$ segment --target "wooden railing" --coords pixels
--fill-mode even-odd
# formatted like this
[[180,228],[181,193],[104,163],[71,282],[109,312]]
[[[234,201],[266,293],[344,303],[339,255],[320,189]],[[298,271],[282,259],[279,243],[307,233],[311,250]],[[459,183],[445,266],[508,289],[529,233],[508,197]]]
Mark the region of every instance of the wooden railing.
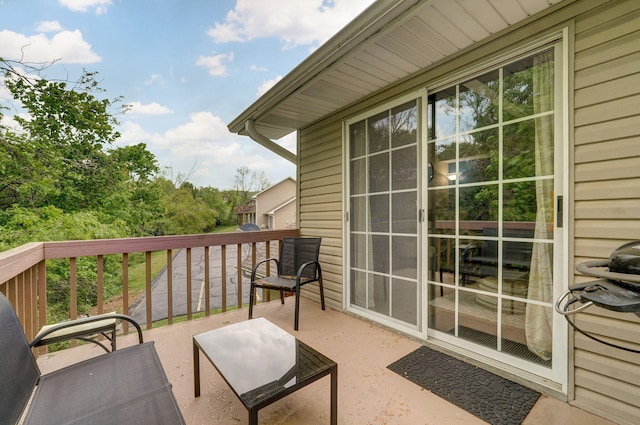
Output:
[[[172,323],[173,317],[172,287],[177,283],[173,281],[173,250],[185,249],[186,253],[186,270],[185,278],[187,301],[187,319],[191,320],[193,313],[191,294],[192,285],[191,270],[191,249],[204,248],[204,281],[208,282],[215,277],[210,274],[210,261],[219,261],[222,290],[222,312],[227,310],[226,293],[229,249],[235,249],[237,297],[235,304],[238,308],[242,308],[242,293],[243,273],[262,257],[277,256],[277,252],[272,252],[271,245],[285,237],[299,236],[299,229],[283,230],[153,237],[29,243],[14,249],[0,253],[0,290],[13,304],[28,338],[32,339],[41,327],[46,324],[47,312],[47,259],[69,259],[69,283],[70,303],[69,320],[78,317],[76,260],[81,257],[95,257],[97,313],[103,312],[105,301],[103,275],[104,256],[115,254],[122,256],[122,311],[127,313],[132,302],[129,298],[129,254],[143,253],[145,257],[145,279],[146,329],[152,328],[152,281],[151,252],[166,251],[166,258],[168,323]],[[204,314],[210,315],[210,301],[209,284],[204,284]],[[217,258],[209,259],[212,247],[216,247]],[[249,251],[247,260],[247,246]]]

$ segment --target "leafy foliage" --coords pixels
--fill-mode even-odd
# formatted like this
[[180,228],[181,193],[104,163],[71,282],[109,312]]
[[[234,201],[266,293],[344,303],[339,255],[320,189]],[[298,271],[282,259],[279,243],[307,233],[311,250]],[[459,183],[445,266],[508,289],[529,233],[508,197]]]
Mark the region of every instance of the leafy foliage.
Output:
[[[25,113],[12,116],[19,128],[0,127],[0,251],[34,241],[55,241],[201,233],[214,231],[216,227],[235,222],[235,207],[249,199],[257,191],[267,187],[268,181],[263,174],[252,173],[245,167],[238,170],[235,189],[223,192],[211,187],[197,188],[181,174],[175,183],[162,175],[156,158],[143,143],[122,147],[112,146],[120,135],[116,130],[118,122],[113,114],[126,112],[124,107],[118,107],[121,98],[111,100],[97,97],[101,92],[94,74],[85,71],[77,81],[49,81],[39,76],[46,64],[26,66],[31,74],[16,70],[18,63],[0,59],[0,72],[4,71],[4,85]],[[64,320],[69,308],[70,288],[69,259],[49,261],[47,267],[47,293],[52,320]],[[80,314],[87,311],[97,303],[96,258],[83,257],[76,259],[77,303]],[[121,256],[104,256],[104,294],[106,298],[121,291]],[[139,258],[132,254],[130,264]]]

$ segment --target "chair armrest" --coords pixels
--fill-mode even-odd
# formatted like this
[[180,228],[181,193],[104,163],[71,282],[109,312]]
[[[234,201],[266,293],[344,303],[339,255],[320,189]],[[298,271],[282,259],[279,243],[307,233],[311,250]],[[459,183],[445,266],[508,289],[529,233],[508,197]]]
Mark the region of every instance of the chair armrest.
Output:
[[296,284],[299,285],[302,277],[302,274],[307,267],[315,264],[317,267],[315,280],[319,279],[322,275],[321,268],[319,261],[312,261],[302,264],[299,268],[296,277]]
[[[81,331],[83,326],[90,330],[91,328],[90,324],[102,321],[107,321],[111,319],[116,320],[124,320],[130,322],[137,329],[139,343],[142,344],[143,340],[142,330],[139,324],[131,317],[123,314],[113,313],[108,313],[99,315],[62,322],[51,326],[39,333],[29,345],[31,348],[39,346],[43,339],[52,334],[61,330],[76,328]],[[73,338],[74,332],[69,332],[71,340]]]
[[462,262],[467,262],[469,259],[473,254],[478,247],[478,245],[474,243],[469,243],[471,244],[467,244],[460,246],[460,258]]
[[259,266],[266,262],[273,261],[276,263],[276,266],[279,270],[279,260],[274,257],[273,257],[258,261],[252,270],[251,277],[251,282],[254,282],[256,279],[257,269],[258,271]]

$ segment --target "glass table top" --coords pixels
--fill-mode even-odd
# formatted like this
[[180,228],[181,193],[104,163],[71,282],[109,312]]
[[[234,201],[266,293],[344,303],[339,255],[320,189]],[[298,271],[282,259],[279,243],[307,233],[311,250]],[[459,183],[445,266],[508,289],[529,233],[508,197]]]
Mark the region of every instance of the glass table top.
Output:
[[194,342],[211,362],[245,405],[249,408],[260,403],[335,367],[336,363],[264,318],[256,318],[209,331],[194,336]]

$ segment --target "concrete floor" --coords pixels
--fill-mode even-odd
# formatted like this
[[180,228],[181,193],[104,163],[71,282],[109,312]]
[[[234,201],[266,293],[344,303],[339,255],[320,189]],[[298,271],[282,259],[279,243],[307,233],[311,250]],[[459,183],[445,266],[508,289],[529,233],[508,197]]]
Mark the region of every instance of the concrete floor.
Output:
[[[281,306],[279,301],[258,305],[254,311],[254,317],[263,316],[338,363],[338,416],[340,425],[387,425],[484,424],[485,422],[390,371],[386,366],[419,347],[419,343],[389,330],[340,312],[329,309],[322,311],[317,303],[303,299],[301,307],[300,330],[293,332],[293,299],[288,297],[285,306]],[[211,364],[201,355],[202,396],[195,398],[193,392],[192,335],[246,319],[248,310],[244,309],[151,330],[144,332],[146,341],[154,341],[159,354],[187,424],[248,424],[248,413]],[[329,377],[325,377],[259,411],[260,424],[285,425],[329,424]],[[573,424],[578,425],[609,425],[611,422],[543,394],[523,423],[527,425]],[[38,357],[38,362],[44,374],[78,360],[103,353],[101,349],[87,345]],[[117,338],[119,348],[136,342],[134,335]]]

